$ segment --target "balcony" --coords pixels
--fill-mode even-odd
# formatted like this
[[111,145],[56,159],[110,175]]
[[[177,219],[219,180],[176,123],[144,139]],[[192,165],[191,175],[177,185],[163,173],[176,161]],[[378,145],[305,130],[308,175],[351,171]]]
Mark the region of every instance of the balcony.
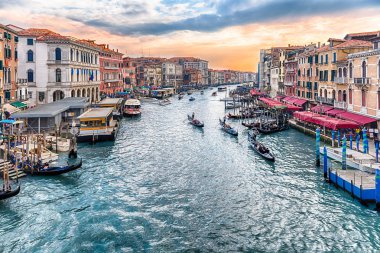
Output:
[[286,81],[284,83],[285,86],[293,87],[295,84],[294,82]]
[[371,84],[371,78],[354,78],[354,84],[358,86],[366,86]]
[[348,82],[348,78],[346,77],[337,77],[335,80],[336,83],[339,84],[347,84]]
[[119,67],[117,66],[104,66],[104,69],[107,70],[119,70]]
[[285,72],[286,71],[288,73],[294,73],[296,70],[293,68],[286,68]]
[[340,109],[346,110],[347,108],[347,102],[342,101],[338,102],[339,101],[334,101],[334,107]]
[[8,83],[4,84],[4,85],[3,89],[6,90],[11,90],[12,89],[12,85]]
[[330,98],[321,97],[317,97],[315,98],[317,102],[321,102],[321,103],[330,105],[334,105],[334,99]]
[[106,83],[110,83],[122,81],[119,79],[104,79],[105,84]]

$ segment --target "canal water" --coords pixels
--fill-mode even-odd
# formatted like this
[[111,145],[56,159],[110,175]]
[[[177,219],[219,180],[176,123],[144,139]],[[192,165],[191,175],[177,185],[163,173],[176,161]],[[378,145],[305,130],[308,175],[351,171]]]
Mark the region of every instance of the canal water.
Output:
[[[0,202],[0,252],[181,252],[185,251],[216,252],[235,252],[240,251],[263,252],[286,252],[303,251],[360,252],[375,251],[380,248],[380,221],[378,213],[361,205],[347,194],[325,183],[320,169],[314,167],[314,140],[294,130],[258,137],[261,141],[271,148],[277,157],[275,164],[264,161],[248,146],[246,133],[239,121],[232,121],[232,125],[239,127],[239,138],[234,138],[221,131],[218,124],[218,118],[224,116],[224,104],[218,100],[225,95],[219,92],[218,97],[212,97],[210,89],[203,95],[194,93],[195,101],[190,102],[187,95],[182,101],[174,99],[172,105],[162,106],[152,103],[144,103],[141,119],[123,119],[116,143],[104,143],[93,146],[86,144],[79,146],[79,152],[84,161],[82,169],[59,177],[30,177],[22,179],[22,191],[17,197]],[[193,113],[206,123],[204,129],[200,130],[188,124],[186,115]]]

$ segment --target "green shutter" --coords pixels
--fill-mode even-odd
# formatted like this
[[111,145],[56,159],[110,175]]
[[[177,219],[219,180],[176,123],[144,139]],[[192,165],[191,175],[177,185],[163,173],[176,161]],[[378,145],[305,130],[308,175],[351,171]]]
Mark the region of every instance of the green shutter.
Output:
[[15,42],[19,42],[19,40],[18,36],[15,36],[14,38]]
[[0,60],[0,70],[3,70],[3,62],[4,61]]

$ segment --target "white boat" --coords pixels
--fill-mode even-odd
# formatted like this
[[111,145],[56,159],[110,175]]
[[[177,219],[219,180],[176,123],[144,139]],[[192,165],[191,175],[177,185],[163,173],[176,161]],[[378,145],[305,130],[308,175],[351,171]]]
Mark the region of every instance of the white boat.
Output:
[[68,139],[59,137],[57,138],[54,136],[47,136],[46,139],[48,141],[51,143],[51,148],[53,151],[64,152],[68,152],[70,148],[70,140]]
[[141,114],[141,103],[139,100],[135,99],[129,99],[125,102],[124,106],[123,111],[124,116],[130,117],[133,116],[140,116]]
[[239,102],[234,102],[236,103],[232,102],[228,102],[226,105],[226,109],[232,109],[241,107],[241,103]]
[[171,101],[168,99],[163,99],[165,100],[161,100],[159,103],[159,105],[164,106],[171,104]]

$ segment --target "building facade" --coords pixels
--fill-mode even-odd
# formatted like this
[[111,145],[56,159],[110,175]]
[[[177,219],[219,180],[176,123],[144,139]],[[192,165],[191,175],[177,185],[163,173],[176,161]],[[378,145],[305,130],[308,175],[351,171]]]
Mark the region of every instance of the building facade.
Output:
[[170,62],[165,62],[163,63],[162,64],[162,86],[166,87],[170,87],[179,88],[183,83],[183,67],[180,65],[176,63]]
[[110,49],[108,44],[101,44],[97,46],[99,46],[101,51],[100,52],[100,79],[101,77],[100,91],[101,93],[109,95],[124,91],[123,76],[122,66],[123,64],[123,54],[118,52],[118,50],[114,50]]
[[20,79],[26,79],[28,87],[28,97],[31,102],[37,104],[44,104],[59,100],[68,97],[87,97],[91,103],[99,100],[100,90],[100,68],[99,61],[100,49],[94,46],[90,43],[73,38],[64,36],[45,29],[27,29],[19,32],[19,68],[18,73]]
[[19,56],[18,47],[18,43],[19,39],[17,31],[14,30],[9,27],[0,24],[0,44],[1,48],[0,53],[0,104],[17,99],[18,99],[17,87],[18,79],[18,54]]

